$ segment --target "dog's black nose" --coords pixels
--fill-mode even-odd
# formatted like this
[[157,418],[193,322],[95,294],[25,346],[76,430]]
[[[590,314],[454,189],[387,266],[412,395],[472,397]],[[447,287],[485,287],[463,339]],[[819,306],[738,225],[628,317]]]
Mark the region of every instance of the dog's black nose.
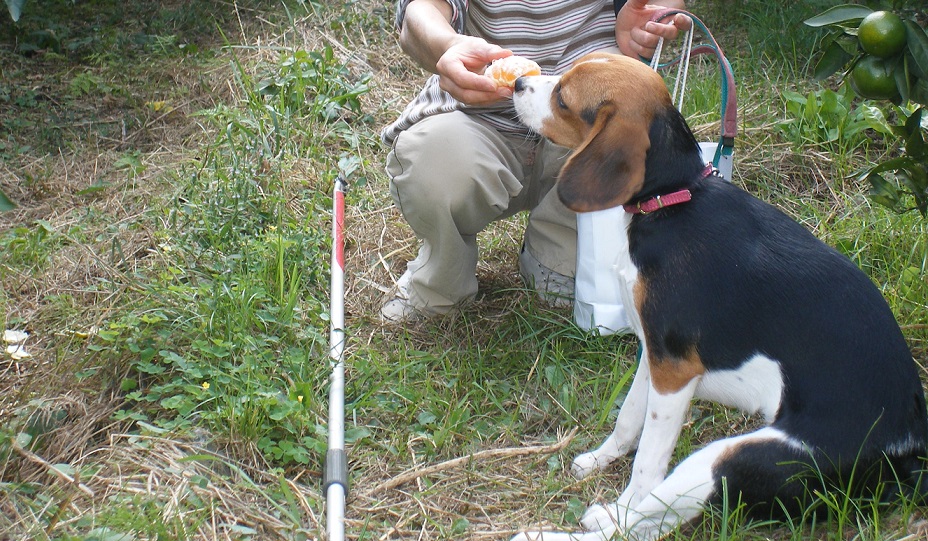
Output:
[[520,77],[515,80],[514,85],[514,91],[517,92],[522,92],[525,88],[526,84],[525,83],[524,77]]

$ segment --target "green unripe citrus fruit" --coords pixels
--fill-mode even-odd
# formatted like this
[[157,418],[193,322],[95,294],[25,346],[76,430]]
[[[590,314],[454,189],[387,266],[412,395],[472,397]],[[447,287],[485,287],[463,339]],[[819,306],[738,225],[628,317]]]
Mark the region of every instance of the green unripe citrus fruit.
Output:
[[894,99],[899,95],[891,64],[878,57],[869,55],[863,57],[853,68],[850,75],[850,83],[855,92],[862,97],[870,99]]
[[894,13],[886,11],[877,11],[868,15],[863,19],[858,28],[858,39],[862,49],[867,53],[882,58],[888,58],[901,52],[906,45],[906,30],[902,19]]

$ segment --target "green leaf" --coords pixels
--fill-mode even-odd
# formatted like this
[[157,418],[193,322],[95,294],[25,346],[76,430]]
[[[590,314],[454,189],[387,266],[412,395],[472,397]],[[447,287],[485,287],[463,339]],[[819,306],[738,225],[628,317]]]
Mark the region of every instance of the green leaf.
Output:
[[579,521],[587,509],[587,503],[575,497],[568,499],[564,522],[573,524]]
[[150,362],[154,357],[156,353],[154,348],[149,347],[139,352],[140,361],[144,363]]
[[908,296],[909,294],[917,292],[917,286],[920,280],[921,271],[918,267],[911,267],[904,268],[900,276],[900,283],[899,290],[904,296]]
[[365,427],[357,426],[346,429],[344,433],[344,439],[346,443],[354,443],[359,441],[365,438],[369,438],[372,434],[370,430]]
[[74,466],[66,463],[53,464],[52,467],[53,469],[65,475],[70,476],[74,476],[76,470],[75,470]]
[[868,7],[850,4],[845,4],[831,8],[803,22],[810,27],[819,27],[842,23],[864,18],[873,11]]
[[432,424],[437,421],[437,417],[432,413],[427,411],[423,411],[417,416],[417,420],[420,425],[427,426]]
[[134,367],[137,371],[148,374],[152,375],[156,375],[161,374],[166,372],[166,367],[156,364],[148,362],[143,362],[139,363],[136,363]]
[[111,184],[105,183],[100,183],[98,184],[93,184],[83,189],[78,191],[77,194],[82,196],[86,195],[90,195],[102,192],[106,190]]
[[906,155],[917,161],[923,162],[928,160],[928,145],[925,140],[925,131],[922,127],[922,118],[925,111],[925,107],[920,107],[909,116],[905,123],[905,129],[906,133],[905,140],[905,149]]
[[172,351],[168,350],[162,350],[158,352],[160,356],[164,361],[166,363],[171,363],[180,368],[185,369],[188,365],[187,361],[183,357]]
[[353,174],[362,164],[361,159],[353,154],[344,153],[339,157],[338,166],[339,171],[345,180],[350,179]]
[[883,110],[872,105],[862,104],[860,109],[868,127],[886,136],[894,137],[895,135],[889,122],[887,121]]
[[894,64],[893,73],[902,104],[908,103],[911,89],[909,83],[909,63],[903,56]]
[[460,536],[466,533],[471,526],[471,524],[468,519],[462,517],[454,520],[452,524],[451,533],[455,536]]
[[856,35],[845,33],[841,33],[835,40],[838,44],[846,53],[852,57],[856,56],[860,52],[859,47],[859,41]]
[[908,173],[910,172],[904,170],[896,171],[896,177],[899,182],[913,194],[915,195],[917,201],[924,198],[920,196],[922,191],[920,188],[918,180]]
[[189,482],[194,485],[202,489],[208,488],[209,483],[209,479],[201,475],[194,475],[190,477]]
[[900,157],[894,158],[881,163],[872,169],[868,174],[880,173],[888,171],[896,171],[902,169],[909,169],[917,166],[917,162],[909,156],[902,156]]
[[806,100],[806,96],[797,92],[789,90],[784,90],[781,95],[789,102],[800,104],[805,104]]
[[916,160],[923,161],[928,160],[928,147],[921,133],[915,133],[906,139],[906,143],[905,150],[906,154]]
[[917,103],[928,105],[928,78],[920,78],[913,86],[911,90],[910,100]]
[[866,176],[871,185],[871,189],[869,193],[870,199],[879,204],[896,211],[900,204],[900,199],[897,191],[894,186],[890,185],[881,175],[872,172]]
[[16,208],[16,205],[0,190],[0,212],[12,210]]
[[9,12],[14,22],[18,22],[21,15],[23,5],[25,4],[25,0],[6,0]]
[[818,98],[815,93],[810,91],[806,99],[803,115],[804,119],[810,122],[814,122],[818,113],[820,108]]
[[230,531],[239,535],[248,537],[257,535],[258,531],[252,528],[243,525],[235,524],[225,525]]
[[837,41],[833,41],[826,49],[816,65],[813,72],[814,79],[820,81],[825,79],[833,74],[843,67],[852,58]]
[[908,133],[914,135],[920,133],[921,119],[925,111],[925,107],[921,107],[916,110],[907,118],[905,123],[905,127]]
[[928,209],[928,171],[920,167],[917,167],[909,170],[897,172],[897,176],[905,187],[910,191],[916,202],[916,208],[924,215]]
[[819,113],[823,115],[838,115],[847,116],[847,109],[839,103],[838,94],[829,89],[825,89],[821,94],[821,104]]
[[135,537],[131,535],[112,530],[106,527],[101,527],[99,528],[95,528],[88,533],[86,537],[83,538],[88,541],[136,541]]
[[43,219],[39,219],[34,222],[43,229],[47,233],[55,233],[56,231],[55,227],[51,223]]
[[921,78],[928,77],[928,36],[925,31],[912,20],[905,20],[907,34],[908,54],[914,62],[913,71]]
[[16,445],[22,448],[28,448],[34,437],[30,434],[25,432],[21,432],[16,435],[15,442]]

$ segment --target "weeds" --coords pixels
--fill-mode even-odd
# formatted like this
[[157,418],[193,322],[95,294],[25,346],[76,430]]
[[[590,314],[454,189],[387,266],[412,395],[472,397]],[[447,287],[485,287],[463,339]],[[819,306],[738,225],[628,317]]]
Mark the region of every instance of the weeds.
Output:
[[827,151],[839,156],[850,154],[859,149],[867,140],[865,132],[870,126],[863,114],[863,109],[854,107],[852,103],[854,96],[845,86],[838,92],[826,88],[812,91],[805,95],[790,91],[783,92],[786,103],[787,118],[778,125],[785,138],[793,144],[797,149],[806,146],[823,146]]
[[335,56],[332,47],[326,47],[321,51],[297,51],[281,59],[278,72],[261,81],[257,86],[258,94],[272,99],[266,100],[272,104],[273,110],[313,117],[319,120],[330,122],[349,114],[363,117],[360,98],[369,91],[370,74],[366,74],[356,81]]
[[[239,61],[234,61],[240,92],[245,97],[244,108],[215,108],[201,114],[218,128],[218,139],[199,168],[190,174],[181,196],[168,216],[170,242],[161,244],[171,264],[160,280],[148,284],[158,304],[142,316],[132,314],[102,331],[98,337],[113,349],[95,347],[105,354],[130,357],[130,376],[119,383],[129,400],[144,406],[120,414],[122,418],[144,419],[169,430],[197,425],[225,435],[230,445],[253,445],[271,464],[315,466],[324,452],[325,433],[316,425],[324,410],[315,392],[323,383],[325,310],[323,304],[329,241],[326,230],[305,224],[286,207],[282,157],[294,153],[291,129],[308,116],[311,122],[341,122],[345,111],[358,113],[367,75],[354,84],[330,49],[321,53],[299,51],[284,58],[274,92],[254,83]],[[312,99],[308,106],[302,101],[308,94]],[[199,262],[189,269],[187,261]]]
[[[29,328],[37,338],[29,349],[42,362],[3,365],[0,440],[20,442],[74,474],[95,494],[91,498],[7,446],[0,447],[0,529],[35,538],[287,539],[319,537],[323,505],[317,480],[325,448],[330,182],[339,173],[349,175],[347,412],[352,484],[348,531],[359,539],[504,537],[515,529],[544,521],[572,529],[590,502],[616,499],[631,465],[620,460],[616,469],[577,483],[568,472],[571,456],[597,444],[611,429],[637,360],[635,339],[586,335],[571,323],[570,314],[541,308],[518,282],[514,258],[520,240],[520,218],[493,227],[482,237],[481,300],[463,313],[408,329],[383,329],[375,317],[378,301],[416,245],[388,200],[377,131],[413,94],[425,75],[408,64],[392,39],[389,8],[361,3],[251,2],[211,19],[209,2],[195,5],[125,4],[131,32],[98,21],[100,31],[61,30],[48,50],[33,39],[1,69],[0,101],[18,114],[1,113],[0,159],[23,183],[0,181],[3,191],[29,203],[28,208],[6,215],[0,235],[0,322]],[[704,18],[733,61],[743,113],[734,179],[788,210],[867,271],[882,288],[922,363],[927,351],[925,221],[867,206],[856,183],[845,178],[867,152],[866,121],[843,95],[802,82],[815,38],[797,32],[781,40],[768,29],[792,27],[819,8],[749,1],[734,7],[710,2]],[[850,530],[864,540],[900,534],[917,504],[891,508],[832,493],[833,518],[777,525],[747,521],[742,508],[711,513],[702,524],[673,534],[675,539],[842,539]],[[582,428],[565,453],[495,460],[420,478],[401,489],[374,496],[369,489],[405,471],[481,450],[548,442],[575,425]],[[718,406],[697,403],[680,441],[677,458],[720,436],[748,429],[754,421]],[[704,133],[717,134],[716,72],[694,67],[685,112]],[[116,118],[87,117],[80,126],[48,120],[50,93],[72,105],[106,103],[123,111]],[[40,89],[24,82],[34,57],[67,66]],[[95,413],[59,407],[54,399],[65,387],[99,409]],[[157,140],[162,118],[189,127]],[[51,412],[43,439],[30,419],[36,411]],[[89,165],[78,168],[69,152],[89,148]],[[787,103],[803,116],[801,121],[770,103]],[[72,176],[81,178],[77,187],[55,183]],[[796,188],[827,182],[814,192]],[[793,168],[793,152],[807,160]],[[169,148],[172,160],[152,148]],[[24,148],[33,164],[19,161]]]

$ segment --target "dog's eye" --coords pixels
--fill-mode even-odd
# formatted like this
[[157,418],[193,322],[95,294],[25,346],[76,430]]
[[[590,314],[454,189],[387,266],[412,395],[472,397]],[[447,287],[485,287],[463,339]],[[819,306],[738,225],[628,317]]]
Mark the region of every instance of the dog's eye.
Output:
[[567,110],[568,108],[567,104],[564,101],[562,95],[560,91],[560,88],[557,88],[555,93],[556,101],[558,107],[564,110]]

